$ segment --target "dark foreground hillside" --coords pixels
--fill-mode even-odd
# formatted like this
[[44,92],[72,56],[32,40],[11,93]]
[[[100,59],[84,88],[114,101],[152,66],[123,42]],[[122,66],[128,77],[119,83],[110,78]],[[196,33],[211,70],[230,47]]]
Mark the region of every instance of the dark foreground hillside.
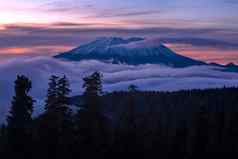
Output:
[[[122,113],[128,109],[128,101],[132,96],[135,103],[135,112],[138,118],[143,115],[146,116],[150,110],[155,113],[153,114],[158,117],[163,121],[166,120],[166,116],[164,119],[164,114],[168,113],[174,114],[175,122],[182,120],[186,120],[191,121],[195,114],[203,107],[209,112],[223,112],[228,115],[228,114],[238,110],[238,88],[223,88],[221,89],[192,90],[187,90],[172,92],[146,91],[137,91],[133,92],[127,91],[120,91],[111,93],[107,93],[101,97],[101,110],[103,114],[114,121],[118,119]],[[71,104],[84,108],[83,103],[84,99],[83,96],[76,96],[71,98]],[[162,115],[158,114],[162,112]]]
[[[42,115],[34,119],[31,117],[34,101],[28,94],[31,88],[31,82],[26,76],[18,76],[15,85],[16,94],[13,98],[11,110],[7,119],[7,124],[2,126],[0,133],[0,156],[7,156],[3,158],[9,158],[60,159],[66,159],[77,158],[75,159],[108,158],[133,158],[190,159],[213,158],[238,157],[238,88],[229,88],[172,92],[146,92],[138,91],[135,86],[130,86],[127,92],[115,92],[105,95],[101,95],[102,90],[101,77],[100,73],[96,72],[90,76],[84,78],[84,95],[80,97],[74,97],[71,101],[69,95],[70,89],[68,81],[66,77],[62,77],[52,76],[49,82],[49,87],[46,100],[45,111]],[[77,111],[73,113],[71,104],[78,105]]]

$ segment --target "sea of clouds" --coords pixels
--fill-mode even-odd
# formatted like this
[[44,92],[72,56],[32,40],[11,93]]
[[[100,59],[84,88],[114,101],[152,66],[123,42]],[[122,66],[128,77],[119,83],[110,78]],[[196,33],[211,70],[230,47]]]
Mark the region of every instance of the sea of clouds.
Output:
[[159,65],[149,65],[151,64],[135,66],[110,64],[92,60],[90,61],[72,62],[55,59],[48,57],[36,57],[32,58],[27,57],[19,58],[5,60],[0,62],[0,120],[2,121],[6,115],[9,109],[11,100],[14,93],[14,81],[19,73],[28,76],[32,81],[33,87],[31,91],[31,94],[37,102],[35,104],[35,115],[43,110],[44,99],[47,91],[48,80],[51,75],[62,75],[64,74],[69,78],[73,96],[82,93],[82,78],[95,71],[99,71],[103,73],[103,85],[104,91],[122,90],[126,90],[129,85],[133,84],[138,86],[140,90],[150,90],[171,91],[175,91],[183,89],[199,89],[223,87],[238,86],[238,73],[224,72],[221,68],[213,66],[195,66],[184,68],[171,68]]

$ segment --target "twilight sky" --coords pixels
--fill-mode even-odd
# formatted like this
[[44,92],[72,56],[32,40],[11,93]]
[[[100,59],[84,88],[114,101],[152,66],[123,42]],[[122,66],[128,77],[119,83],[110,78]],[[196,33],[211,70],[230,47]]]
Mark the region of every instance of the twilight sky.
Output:
[[233,62],[238,64],[238,0],[134,0],[0,0],[0,58],[5,58],[9,56],[28,55],[52,55],[72,48],[101,36],[121,36],[125,37],[134,36],[140,36],[150,38],[158,38],[180,54],[207,61],[212,62],[226,63]]

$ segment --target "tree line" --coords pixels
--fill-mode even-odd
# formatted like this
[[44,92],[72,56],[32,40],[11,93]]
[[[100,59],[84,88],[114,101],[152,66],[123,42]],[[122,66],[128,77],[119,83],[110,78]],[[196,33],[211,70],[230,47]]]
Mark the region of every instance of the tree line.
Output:
[[49,80],[48,89],[44,107],[45,111],[40,115],[34,118],[32,116],[35,101],[29,94],[32,87],[32,83],[30,79],[23,75],[18,75],[15,84],[15,94],[12,99],[11,108],[7,117],[6,124],[3,124],[0,130],[0,156],[4,158],[33,159],[58,159],[113,158],[119,159],[127,157],[132,158],[157,158],[168,159],[177,158],[185,159],[208,158],[217,157],[224,158],[232,155],[236,157],[238,152],[238,88],[230,88],[199,90],[192,90],[172,92],[139,91],[137,87],[133,85],[128,87],[128,91],[124,91],[108,93],[103,93],[102,79],[102,73],[96,72],[82,79],[84,83],[82,87],[84,91],[83,95],[76,97],[70,97],[71,90],[69,81],[66,76],[51,76]]

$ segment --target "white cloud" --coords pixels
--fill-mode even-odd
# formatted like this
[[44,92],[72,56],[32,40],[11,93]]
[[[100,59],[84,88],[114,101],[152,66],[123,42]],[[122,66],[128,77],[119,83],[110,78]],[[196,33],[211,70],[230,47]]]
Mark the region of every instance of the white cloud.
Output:
[[86,76],[95,71],[101,71],[104,75],[103,82],[105,91],[118,90],[126,90],[129,84],[136,84],[142,90],[153,90],[174,91],[182,89],[188,89],[199,88],[203,89],[208,88],[212,88],[228,86],[238,86],[238,73],[221,72],[221,68],[210,66],[196,66],[176,69],[158,65],[143,65],[135,66],[121,65],[107,64],[96,61],[69,62],[65,61],[61,61],[46,57],[37,57],[35,58],[21,58],[1,61],[0,66],[0,120],[2,120],[8,111],[11,99],[13,95],[14,83],[17,74],[23,74],[29,77],[33,83],[33,88],[30,94],[38,101],[35,107],[35,112],[40,112],[42,108],[41,104],[46,94],[48,79],[52,74],[60,75],[65,74],[70,80],[72,91],[72,95],[76,95],[83,91],[82,88],[82,77]]

